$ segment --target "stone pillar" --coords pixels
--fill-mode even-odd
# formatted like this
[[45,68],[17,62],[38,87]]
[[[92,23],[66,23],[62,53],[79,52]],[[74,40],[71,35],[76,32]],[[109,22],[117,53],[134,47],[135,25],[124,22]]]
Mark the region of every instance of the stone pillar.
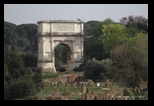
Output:
[[87,90],[86,85],[84,83],[82,86],[82,94],[86,94]]

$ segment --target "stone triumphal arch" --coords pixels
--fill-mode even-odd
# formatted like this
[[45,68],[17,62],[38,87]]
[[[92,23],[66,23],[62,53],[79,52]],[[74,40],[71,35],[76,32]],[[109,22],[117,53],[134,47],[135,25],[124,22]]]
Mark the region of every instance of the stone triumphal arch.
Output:
[[54,51],[57,46],[61,44],[66,45],[70,48],[69,60],[66,65],[66,70],[71,70],[76,67],[78,67],[81,63],[83,59],[83,44],[84,40],[83,38],[84,32],[83,27],[83,22],[79,20],[44,20],[38,22],[38,61],[38,65],[37,63],[38,68],[43,68],[44,72],[46,70],[50,70],[54,72],[56,72],[55,65],[55,56]]

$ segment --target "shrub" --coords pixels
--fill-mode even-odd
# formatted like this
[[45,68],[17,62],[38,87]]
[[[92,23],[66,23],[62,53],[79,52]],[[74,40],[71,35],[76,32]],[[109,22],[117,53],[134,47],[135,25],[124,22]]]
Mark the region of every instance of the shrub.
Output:
[[41,89],[42,87],[43,89],[44,84],[43,86],[42,79],[43,81],[42,74],[42,70],[43,72],[42,68],[38,68],[34,74],[33,78],[34,84],[35,82],[36,91],[40,91]]
[[94,82],[105,79],[107,77],[111,76],[111,67],[112,63],[111,60],[107,59],[105,59],[101,61],[97,60],[94,58],[92,59],[87,61],[87,65],[86,63],[84,74],[85,78],[92,79]]
[[7,88],[7,91],[5,95],[5,99],[12,99],[19,98],[31,95],[33,94],[34,86],[35,86],[33,81],[31,80],[19,79],[15,79],[17,80],[12,80],[9,84]]
[[86,63],[87,63],[85,59],[82,63],[82,64],[79,65],[79,67],[75,67],[73,70],[73,71],[80,72],[84,71],[85,69]]

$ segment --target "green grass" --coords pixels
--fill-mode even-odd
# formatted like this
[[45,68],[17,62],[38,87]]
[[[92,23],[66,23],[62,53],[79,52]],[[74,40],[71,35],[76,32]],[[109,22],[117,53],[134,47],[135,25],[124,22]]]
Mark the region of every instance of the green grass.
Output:
[[[82,87],[78,87],[76,86],[72,87],[70,86],[66,87],[65,84],[60,84],[60,85],[59,87],[53,86],[46,86],[39,92],[32,97],[35,98],[43,98],[43,97],[48,95],[51,91],[57,91],[57,90],[64,96],[68,94],[72,94],[73,92],[77,94],[75,95],[71,95],[73,96],[67,99],[72,100],[81,100],[82,94]],[[102,89],[102,87],[94,86],[87,86],[87,89],[88,87],[90,93],[92,93],[97,92],[99,96],[100,95],[102,96],[105,95],[107,91]],[[129,100],[133,100],[135,99],[131,97],[132,95],[127,99]]]
[[74,72],[73,70],[71,71],[60,72],[48,74],[44,73],[42,73],[42,77],[43,79],[50,78],[55,78],[61,75],[66,74],[71,74],[76,73],[74,74],[79,73],[84,73],[82,72]]
[[97,92],[102,94],[103,92],[103,94],[107,91],[103,90],[102,91],[102,87],[94,86],[93,87],[89,87],[89,91],[92,92]]
[[42,89],[42,91],[41,91],[37,94],[42,94],[43,95],[47,94],[51,91],[55,91],[58,90],[62,93],[60,94],[65,94],[66,93],[66,89],[69,89],[70,91],[81,92],[81,87],[66,87],[63,85],[62,85],[58,87],[54,86],[55,87],[50,86],[47,86]]
[[50,78],[54,78],[58,77],[61,73],[58,73],[46,74],[43,73],[42,76],[43,79]]
[[57,89],[53,87],[44,87],[41,91],[36,94],[37,95],[45,95],[50,93],[50,91],[56,91]]
[[76,87],[71,87],[69,88],[71,92],[72,91],[81,92],[81,87],[80,87],[74,86]]
[[[45,86],[41,91],[36,94],[40,94],[45,95],[49,93],[51,92],[49,91],[55,91],[59,90],[59,91],[62,95],[66,95],[68,91],[79,92],[81,93],[82,91],[82,87],[73,86],[75,87],[68,86],[67,88],[64,84],[62,85],[58,86],[60,87],[52,86]],[[87,87],[89,90],[89,92],[98,92],[100,94],[105,94],[106,91],[101,89],[103,88],[102,87],[94,86],[87,86]]]

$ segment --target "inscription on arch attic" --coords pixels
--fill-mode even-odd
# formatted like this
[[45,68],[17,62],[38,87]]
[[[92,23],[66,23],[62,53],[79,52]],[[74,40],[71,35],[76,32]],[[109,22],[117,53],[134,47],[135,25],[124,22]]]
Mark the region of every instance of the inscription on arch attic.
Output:
[[62,23],[60,24],[53,24],[53,32],[73,32],[74,30],[74,24],[66,24]]

